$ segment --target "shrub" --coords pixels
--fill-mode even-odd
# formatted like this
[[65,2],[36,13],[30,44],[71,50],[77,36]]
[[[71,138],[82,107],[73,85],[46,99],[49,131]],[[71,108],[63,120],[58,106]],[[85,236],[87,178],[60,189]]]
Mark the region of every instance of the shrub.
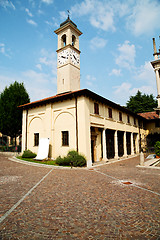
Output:
[[69,151],[67,155],[67,156],[70,160],[71,164],[69,165],[73,165],[75,167],[81,167],[86,165],[86,161],[85,157],[80,154],[76,151],[72,150],[74,151]]
[[56,164],[58,164],[60,166],[70,166],[70,159],[66,158],[67,157],[61,158],[60,156],[55,160]]
[[68,166],[81,167],[86,165],[86,161],[85,157],[78,153],[79,152],[73,151],[69,151],[66,157],[62,158],[59,156],[56,160],[56,164],[60,165],[61,166]]
[[155,152],[157,156],[160,156],[160,141],[157,141],[155,145],[154,146]]
[[22,158],[35,158],[36,156],[36,154],[29,150],[25,150],[22,155]]

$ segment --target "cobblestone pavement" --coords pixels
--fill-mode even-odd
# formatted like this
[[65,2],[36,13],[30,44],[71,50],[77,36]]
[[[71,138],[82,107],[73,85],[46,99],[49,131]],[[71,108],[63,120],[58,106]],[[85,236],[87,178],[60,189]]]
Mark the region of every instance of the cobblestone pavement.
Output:
[[72,239],[128,239],[160,239],[160,189],[159,185],[160,181],[160,170],[156,169],[135,168],[139,161],[138,157],[100,166],[89,170],[85,169],[53,169],[42,167],[38,167],[10,161],[5,155],[0,154],[0,213],[3,220],[0,226],[0,239]]

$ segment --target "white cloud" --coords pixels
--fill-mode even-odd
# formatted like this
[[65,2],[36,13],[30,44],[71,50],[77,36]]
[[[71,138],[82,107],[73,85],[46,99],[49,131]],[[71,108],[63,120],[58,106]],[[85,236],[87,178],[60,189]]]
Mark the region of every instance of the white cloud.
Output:
[[31,19],[27,19],[27,22],[32,25],[35,26],[37,26],[37,23]]
[[49,79],[49,75],[44,73],[37,73],[36,71],[32,70],[29,70],[25,71],[21,74],[26,78],[24,79],[28,79],[29,82],[31,80],[32,82],[33,78],[35,82],[40,83],[48,83]]
[[48,4],[48,5],[53,3],[54,0],[41,0],[42,2]]
[[27,16],[33,17],[33,15],[29,10],[28,8],[25,8],[25,12],[29,15]]
[[145,62],[145,64],[139,67],[135,73],[134,79],[135,78],[137,80],[144,81],[149,84],[152,84],[156,82],[155,74],[150,62]]
[[37,64],[36,66],[41,72],[42,68],[42,65],[41,64]]
[[60,16],[61,21],[62,20],[66,19],[68,15],[67,14],[65,11],[61,11],[59,12]]
[[44,67],[48,67],[47,71],[50,70],[53,75],[56,75],[57,73],[57,58],[55,52],[50,52],[45,49],[41,49],[41,56],[38,61],[38,64],[35,66],[38,67],[41,71]]
[[91,25],[93,25],[95,27],[103,30],[106,31],[110,30],[115,31],[114,20],[114,11],[113,13],[112,9],[105,9],[103,5],[104,4],[99,4],[99,8],[98,9],[97,14],[91,15],[90,20]]
[[112,75],[119,76],[121,75],[121,69],[112,69],[111,73],[108,75]]
[[100,48],[104,48],[106,46],[107,40],[104,39],[99,37],[93,37],[95,38],[91,39],[90,43],[90,47],[93,49]]
[[126,96],[126,94],[130,91],[132,84],[127,82],[123,82],[121,85],[113,87],[113,88],[117,89],[114,91],[114,94],[119,95]]
[[125,20],[126,26],[134,35],[149,34],[153,33],[155,29],[160,29],[159,21],[160,5],[159,0],[130,0],[126,1],[116,0],[85,0],[80,3],[77,3],[71,7],[71,15],[76,16],[85,16],[88,18],[91,25],[99,29],[106,31],[110,30],[115,31],[117,27],[116,24],[118,24],[121,19]]
[[131,44],[130,43],[129,41],[125,41],[122,45],[120,43],[118,46],[119,56],[117,56],[116,60],[116,64],[119,65],[122,69],[122,67],[130,69],[134,67],[135,63],[135,58],[136,54],[135,45]]
[[5,52],[5,44],[4,43],[0,43],[0,51],[3,55]]
[[0,43],[0,53],[1,53],[5,56],[10,58],[11,57],[10,52],[10,51],[8,48],[7,50],[4,43]]
[[4,90],[6,86],[8,86],[12,83],[14,82],[13,78],[10,77],[5,75],[6,74],[1,74],[0,77],[0,93]]
[[93,76],[88,74],[86,77],[86,81],[87,79],[86,84],[91,87],[95,86],[96,80],[97,79]]
[[0,0],[0,6],[1,6],[6,9],[7,8],[13,8],[11,9],[16,10],[16,8],[12,2],[13,1],[5,0]]
[[73,6],[72,6],[71,10],[71,14],[73,14],[81,16],[89,14],[92,12],[94,12],[95,2],[94,0],[85,0],[80,3],[76,4]]
[[153,33],[155,29],[160,29],[159,21],[160,13],[160,4],[158,0],[138,0],[134,6],[133,7],[132,12],[128,18],[127,23],[127,27],[137,36],[141,35],[142,34],[146,34]]
[[0,92],[4,89],[7,84],[8,86],[16,80],[16,81],[20,82],[24,82],[24,83],[32,101],[51,96],[55,94],[56,92],[57,72],[57,64],[56,53],[50,51],[43,48],[40,52],[40,56],[35,65],[35,69],[27,69],[26,71],[20,72],[22,71],[18,72],[15,73],[11,71],[8,71],[2,74],[2,70],[0,76]]
[[28,70],[23,72],[11,73],[11,71],[8,75],[8,72],[4,73],[5,74],[0,74],[0,92],[2,92],[6,86],[9,86],[10,84],[15,82],[15,80],[18,82],[23,82],[27,91],[28,92],[31,99],[31,101],[33,101],[48,97],[49,97],[55,94],[56,92],[56,85],[55,78],[49,74],[41,73],[39,73],[31,69]]
[[89,20],[92,26],[103,30],[106,31],[110,30],[115,31],[114,20],[114,9],[111,2],[94,0],[84,0],[83,2],[76,4],[71,8],[71,14],[73,15],[80,16],[89,15]]
[[113,93],[114,95],[114,99],[118,102],[124,103],[122,104],[125,105],[127,101],[128,101],[130,96],[132,96],[136,95],[136,94],[138,90],[142,92],[142,93],[149,94],[153,94],[155,97],[156,93],[154,84],[143,85],[139,87],[133,87],[133,85],[131,83],[127,82],[123,82],[122,84],[114,87],[112,88],[115,89]]

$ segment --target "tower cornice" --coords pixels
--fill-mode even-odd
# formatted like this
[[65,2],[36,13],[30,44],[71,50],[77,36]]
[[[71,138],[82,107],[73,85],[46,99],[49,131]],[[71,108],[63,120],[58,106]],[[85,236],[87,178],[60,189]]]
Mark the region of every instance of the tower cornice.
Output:
[[54,31],[57,35],[58,34],[62,31],[67,28],[71,28],[72,29],[76,32],[77,32],[77,33],[79,36],[83,34],[77,27],[70,22],[67,22],[67,23],[61,26],[60,25],[60,29],[59,27],[58,29]]
[[57,53],[63,50],[65,50],[69,48],[75,51],[80,54],[82,52],[70,44],[67,45],[55,51],[57,52]]

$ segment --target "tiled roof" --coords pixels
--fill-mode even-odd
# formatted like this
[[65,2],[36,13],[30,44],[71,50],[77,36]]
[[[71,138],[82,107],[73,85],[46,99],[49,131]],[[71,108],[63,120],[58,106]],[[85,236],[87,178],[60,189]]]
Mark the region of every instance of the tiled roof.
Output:
[[[97,101],[105,104],[112,107],[120,110],[121,111],[125,112],[134,116],[137,117],[137,114],[134,113],[124,107],[120,106],[120,105],[113,102],[91,91],[87,89],[79,89],[81,90],[73,91],[72,91],[55,95],[48,98],[43,99],[29,103],[19,106],[20,108],[24,109],[28,109],[34,107],[35,107],[46,104],[55,102],[62,101],[69,99],[75,98],[79,96],[85,96],[93,99]],[[143,118],[140,114],[139,117],[139,118]]]
[[152,112],[139,113],[137,114],[148,120],[159,119],[158,113],[157,115],[155,111]]
[[[34,105],[39,105],[47,103],[55,99],[56,99],[72,94],[70,93],[74,93],[74,91],[69,91],[69,92],[59,94],[46,98],[32,102],[24,104],[25,105],[21,105],[19,106],[20,108],[23,107],[21,108],[29,107],[33,105],[36,106]],[[79,92],[77,91],[75,91],[75,92]]]

